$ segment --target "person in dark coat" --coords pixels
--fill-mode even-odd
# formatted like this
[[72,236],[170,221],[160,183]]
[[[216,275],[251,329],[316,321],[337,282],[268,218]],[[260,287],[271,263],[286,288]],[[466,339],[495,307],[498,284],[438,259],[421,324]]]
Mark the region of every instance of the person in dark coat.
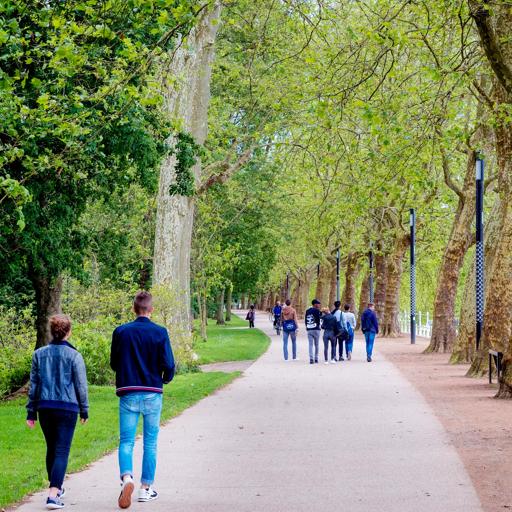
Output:
[[334,314],[331,313],[328,308],[323,308],[322,311],[323,314],[322,319],[322,328],[324,331],[323,335],[324,351],[324,363],[329,365],[329,343],[331,346],[330,362],[334,364],[336,361],[336,351],[338,327],[338,322]]
[[362,314],[361,319],[361,325],[362,331],[365,337],[366,345],[367,357],[367,361],[370,362],[372,361],[372,356],[375,338],[379,331],[379,327],[378,320],[377,316],[374,310],[374,303],[368,303],[368,306]]

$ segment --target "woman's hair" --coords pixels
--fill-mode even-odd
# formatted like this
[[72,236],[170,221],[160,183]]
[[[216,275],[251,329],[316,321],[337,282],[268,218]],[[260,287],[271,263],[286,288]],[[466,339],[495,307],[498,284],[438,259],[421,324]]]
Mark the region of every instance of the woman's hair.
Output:
[[51,334],[53,338],[58,341],[62,340],[70,333],[71,329],[71,320],[69,316],[62,314],[58,314],[51,316],[49,321]]

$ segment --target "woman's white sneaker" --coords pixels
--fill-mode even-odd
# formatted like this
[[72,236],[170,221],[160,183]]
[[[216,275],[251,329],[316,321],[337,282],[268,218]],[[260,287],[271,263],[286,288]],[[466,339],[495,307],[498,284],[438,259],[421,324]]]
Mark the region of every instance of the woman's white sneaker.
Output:
[[123,479],[122,485],[121,483],[122,489],[120,495],[118,499],[118,504],[120,508],[125,509],[130,507],[131,503],[131,497],[134,490],[134,480],[128,476]]
[[138,500],[140,502],[146,502],[156,500],[158,497],[158,493],[151,487],[147,488],[149,489],[142,489],[144,488],[139,489]]

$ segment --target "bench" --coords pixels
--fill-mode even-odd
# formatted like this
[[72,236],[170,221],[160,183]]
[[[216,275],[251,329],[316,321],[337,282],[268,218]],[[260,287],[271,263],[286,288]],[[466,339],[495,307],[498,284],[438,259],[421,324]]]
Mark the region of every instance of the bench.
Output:
[[489,350],[489,383],[492,384],[492,373],[493,359],[496,368],[497,374],[498,383],[500,382],[500,378],[502,373],[502,364],[503,353],[493,350]]

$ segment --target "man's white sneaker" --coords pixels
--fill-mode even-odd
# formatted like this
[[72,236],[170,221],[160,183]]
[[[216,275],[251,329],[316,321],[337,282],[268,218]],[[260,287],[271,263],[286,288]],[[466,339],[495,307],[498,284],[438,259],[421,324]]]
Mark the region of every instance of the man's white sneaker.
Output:
[[323,363],[327,365],[330,363],[327,361],[326,361]]
[[337,360],[333,359],[329,362],[332,364],[336,364],[336,361]]
[[121,483],[122,489],[120,495],[118,499],[118,504],[120,508],[125,509],[131,507],[131,497],[133,493],[134,489],[134,482],[132,478],[128,476],[124,478],[122,484]]
[[144,488],[139,489],[138,500],[140,502],[146,502],[156,500],[158,497],[158,493],[151,487],[147,488],[149,489],[142,489]]

